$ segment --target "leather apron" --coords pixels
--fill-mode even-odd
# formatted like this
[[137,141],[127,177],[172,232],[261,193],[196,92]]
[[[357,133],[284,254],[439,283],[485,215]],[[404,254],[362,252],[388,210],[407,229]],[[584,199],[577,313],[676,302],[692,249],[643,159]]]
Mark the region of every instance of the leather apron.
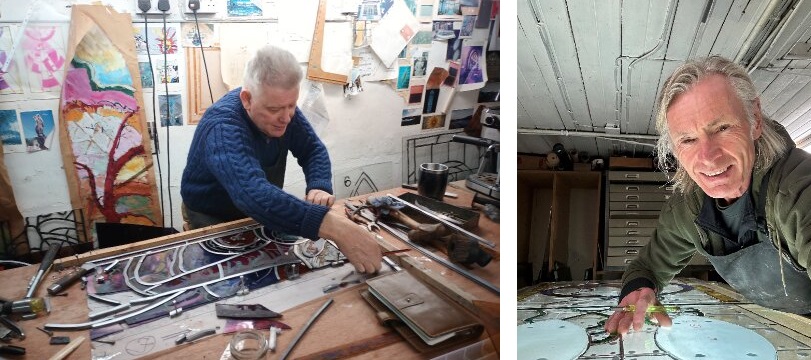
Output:
[[[769,173],[764,178],[760,188],[759,201],[755,206],[757,213],[757,233],[758,242],[728,255],[720,256],[707,255],[707,257],[721,277],[733,288],[747,299],[757,304],[768,308],[802,315],[811,313],[811,279],[805,269],[800,267],[787,251],[779,252],[772,240],[767,227],[765,211],[767,186],[769,178]],[[781,277],[785,277],[785,290]],[[781,276],[781,265],[784,271]]]
[[[221,209],[225,215],[212,216],[207,214],[195,211],[182,204],[182,215],[184,220],[188,226],[188,230],[190,230],[217,224],[242,219],[248,217],[231,202],[227,204],[223,204]],[[283,136],[278,139],[279,152],[273,165],[263,167],[266,178],[270,183],[282,189],[284,185],[284,181],[287,157],[289,148],[285,137]]]

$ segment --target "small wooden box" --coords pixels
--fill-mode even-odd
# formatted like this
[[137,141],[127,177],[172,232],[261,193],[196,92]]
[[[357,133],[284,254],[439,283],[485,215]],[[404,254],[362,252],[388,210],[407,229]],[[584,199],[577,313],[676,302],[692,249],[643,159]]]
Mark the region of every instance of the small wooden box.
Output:
[[527,170],[546,169],[546,159],[544,156],[536,155],[523,155],[519,154],[518,159],[517,170]]

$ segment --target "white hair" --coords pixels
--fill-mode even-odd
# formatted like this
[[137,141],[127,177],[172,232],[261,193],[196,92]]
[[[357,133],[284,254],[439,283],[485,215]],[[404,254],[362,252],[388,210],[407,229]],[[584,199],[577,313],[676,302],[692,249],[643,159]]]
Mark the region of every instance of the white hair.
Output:
[[284,49],[270,45],[266,45],[257,51],[255,55],[249,60],[245,68],[243,82],[243,88],[253,93],[259,93],[263,85],[287,90],[292,89],[299,85],[303,76],[301,67],[293,54]]

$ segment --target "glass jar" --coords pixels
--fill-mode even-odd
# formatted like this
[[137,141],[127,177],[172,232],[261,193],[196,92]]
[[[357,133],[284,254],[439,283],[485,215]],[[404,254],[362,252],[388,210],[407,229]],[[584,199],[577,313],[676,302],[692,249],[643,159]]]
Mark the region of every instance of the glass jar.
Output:
[[237,360],[256,360],[264,358],[265,355],[268,349],[268,342],[263,334],[256,330],[250,329],[241,330],[234,335],[231,340],[229,345],[229,349],[232,357]]

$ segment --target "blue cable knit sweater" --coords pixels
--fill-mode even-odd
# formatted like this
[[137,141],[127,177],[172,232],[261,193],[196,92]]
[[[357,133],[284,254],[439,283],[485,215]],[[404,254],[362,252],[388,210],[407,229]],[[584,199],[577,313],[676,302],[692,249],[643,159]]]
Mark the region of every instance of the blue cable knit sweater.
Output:
[[[329,208],[309,203],[287,193],[267,180],[263,168],[274,165],[280,150],[280,139],[266,137],[252,122],[240,101],[238,88],[228,93],[205,112],[194,134],[181,182],[181,194],[184,204],[192,210],[220,218],[227,218],[228,209],[236,208],[270,229],[314,239],[318,239],[318,230]],[[331,165],[327,151],[298,107],[284,135],[289,150],[297,159],[304,172],[307,185],[306,190],[319,189],[332,193],[331,174]]]

